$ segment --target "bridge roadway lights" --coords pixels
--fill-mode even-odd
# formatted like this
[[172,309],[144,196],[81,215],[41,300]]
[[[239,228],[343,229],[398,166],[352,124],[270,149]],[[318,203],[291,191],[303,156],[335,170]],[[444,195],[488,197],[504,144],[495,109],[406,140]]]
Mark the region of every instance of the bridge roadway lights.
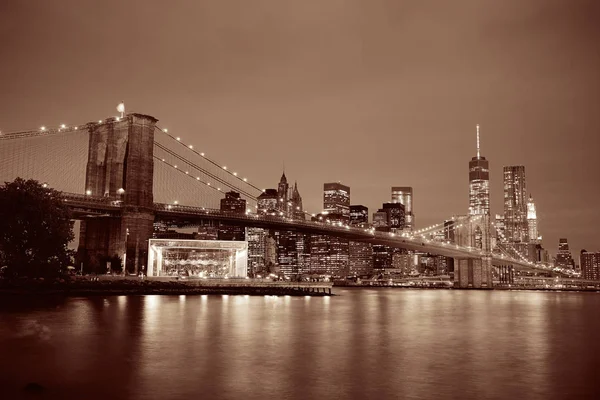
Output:
[[122,260],[126,251],[127,271],[137,273],[142,265],[146,265],[148,242],[152,235],[154,218],[153,187],[153,150],[155,125],[158,120],[153,117],[141,114],[129,114],[120,120],[108,119],[104,121],[89,123],[86,127],[90,134],[85,189],[90,196],[103,197],[123,197],[122,216],[95,221],[91,220],[82,220],[79,248],[80,254],[85,261],[96,263],[103,257],[118,255]]
[[454,258],[454,287],[463,289],[470,288],[478,289],[481,288],[492,288],[492,272],[491,257],[483,257],[481,258]]

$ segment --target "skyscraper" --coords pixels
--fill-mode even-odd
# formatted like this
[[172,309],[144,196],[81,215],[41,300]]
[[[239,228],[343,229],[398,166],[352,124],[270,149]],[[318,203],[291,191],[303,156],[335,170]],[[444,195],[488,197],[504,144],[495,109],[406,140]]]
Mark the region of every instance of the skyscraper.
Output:
[[477,125],[477,156],[472,158],[472,159],[469,163],[469,215],[490,215],[489,175],[489,161],[480,155],[480,146],[479,125]]
[[399,203],[403,205],[405,209],[405,224],[404,229],[407,231],[412,231],[414,226],[413,201],[413,187],[391,187],[391,199],[392,203]]
[[[373,267],[372,245],[364,242],[356,242],[350,241],[349,246],[348,267],[350,275],[368,275],[372,273]],[[368,207],[361,205],[350,205],[350,225],[356,227],[362,227],[364,228],[368,226]]]
[[555,266],[564,268],[568,268],[573,269],[574,267],[574,261],[571,255],[569,248],[568,242],[566,238],[559,238],[559,245],[558,250],[555,261]]
[[588,252],[582,249],[580,257],[580,263],[582,275],[582,279],[595,280],[600,280],[600,252]]
[[[241,198],[240,194],[237,192],[231,191],[226,193],[225,198],[221,199],[220,204],[220,210],[224,212],[239,214],[244,214],[246,211],[246,200]],[[218,229],[218,240],[230,240],[241,241],[245,240],[245,228],[242,226],[221,222]]]
[[324,183],[324,212],[329,213],[340,214],[344,220],[349,220],[350,208],[350,187],[344,185],[340,183]]
[[537,220],[536,209],[535,204],[531,195],[530,196],[527,205],[527,215],[528,237],[530,242],[538,242],[538,233]]
[[278,185],[278,208],[282,214],[288,216],[290,210],[288,205],[289,187],[286,176],[285,177],[285,172],[283,172]]
[[528,237],[527,216],[528,212],[527,197],[525,174],[525,166],[505,166],[503,170],[504,174],[504,212],[506,237],[509,242],[528,242]]

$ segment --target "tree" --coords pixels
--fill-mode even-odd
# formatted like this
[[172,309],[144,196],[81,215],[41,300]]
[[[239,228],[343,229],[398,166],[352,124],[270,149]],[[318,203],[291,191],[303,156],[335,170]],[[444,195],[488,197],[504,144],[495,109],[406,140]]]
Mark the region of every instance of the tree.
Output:
[[47,187],[34,180],[26,180],[19,178],[12,182],[6,182],[4,186],[0,186],[0,266],[6,266],[8,276],[28,276],[33,277],[53,275],[66,268],[71,262],[72,253],[68,248],[68,244],[74,237],[70,211],[63,201],[58,191]]

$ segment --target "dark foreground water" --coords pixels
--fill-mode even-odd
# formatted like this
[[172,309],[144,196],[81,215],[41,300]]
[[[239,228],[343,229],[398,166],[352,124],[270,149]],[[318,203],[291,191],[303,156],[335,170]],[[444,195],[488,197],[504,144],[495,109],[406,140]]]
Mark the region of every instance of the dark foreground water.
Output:
[[[219,296],[152,296],[73,298],[46,304],[14,304],[14,299],[1,298],[0,313],[0,398],[116,399],[428,399],[600,399],[600,294],[588,293],[507,292],[381,289],[338,289],[334,298]],[[37,382],[46,388],[40,393],[27,394],[20,389],[29,382]]]

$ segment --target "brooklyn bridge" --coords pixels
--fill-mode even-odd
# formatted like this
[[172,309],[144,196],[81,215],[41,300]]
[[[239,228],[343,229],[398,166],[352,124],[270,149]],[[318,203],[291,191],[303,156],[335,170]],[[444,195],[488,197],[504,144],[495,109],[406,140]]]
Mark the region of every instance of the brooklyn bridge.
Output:
[[[61,191],[64,201],[70,208],[74,218],[80,221],[78,252],[105,255],[125,255],[127,270],[137,271],[147,263],[149,239],[154,236],[156,224],[173,228],[200,226],[211,223],[306,233],[429,253],[453,259],[455,287],[492,287],[494,268],[509,283],[515,270],[542,272],[566,277],[571,272],[542,263],[532,262],[509,244],[491,240],[499,234],[489,217],[481,215],[455,219],[454,226],[457,231],[455,241],[434,234],[445,229],[443,222],[415,232],[381,232],[371,228],[356,227],[344,222],[314,218],[314,214],[302,210],[302,217],[285,215],[266,215],[258,212],[257,201],[263,190],[244,177],[158,126],[156,117],[132,112],[121,117],[113,117],[80,125],[39,128],[35,130],[1,134],[0,139],[0,177],[4,182],[18,177],[35,179]],[[237,192],[249,205],[244,213],[221,211],[217,204],[227,191]]]

